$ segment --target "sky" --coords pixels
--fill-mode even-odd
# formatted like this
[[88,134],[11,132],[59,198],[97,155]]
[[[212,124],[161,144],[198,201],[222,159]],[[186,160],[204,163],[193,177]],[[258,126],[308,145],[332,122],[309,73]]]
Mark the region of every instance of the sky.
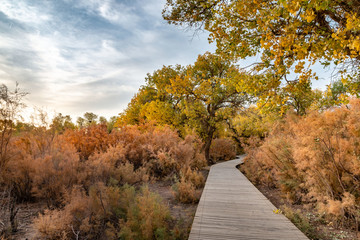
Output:
[[161,13],[166,0],[44,0],[40,1],[22,0],[2,0],[0,8],[0,82],[13,89],[17,81],[21,89],[30,93],[26,98],[26,103],[30,109],[36,107],[54,113],[70,114],[74,119],[86,112],[92,112],[102,116],[109,117],[114,116],[123,111],[140,86],[145,84],[146,73],[151,73],[165,65],[173,65],[178,64],[185,65],[192,64],[196,59],[198,55],[209,51],[213,52],[215,48],[207,42],[207,33],[200,33],[195,36],[193,31],[187,31],[163,21]]
[[[0,82],[13,89],[17,81],[21,89],[30,93],[26,98],[28,108],[25,112],[25,118],[30,115],[34,107],[42,109],[53,115],[57,113],[68,114],[72,116],[74,121],[86,112],[91,112],[108,118],[117,115],[124,110],[141,85],[145,84],[146,73],[151,73],[165,65],[188,65],[194,63],[198,55],[207,51],[214,52],[216,47],[208,43],[208,35],[205,31],[195,34],[193,30],[186,30],[173,25],[169,25],[162,17],[161,13],[166,0],[43,0],[39,1],[29,0],[2,0],[0,7]],[[323,89],[329,82],[330,71],[324,72],[321,67],[315,66],[315,71],[320,72],[320,81],[314,82],[313,87]]]

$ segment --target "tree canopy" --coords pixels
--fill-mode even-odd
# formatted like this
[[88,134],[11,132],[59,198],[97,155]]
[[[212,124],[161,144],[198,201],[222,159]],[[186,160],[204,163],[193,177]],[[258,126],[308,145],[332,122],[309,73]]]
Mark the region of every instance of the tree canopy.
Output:
[[146,83],[134,97],[129,104],[128,107],[119,119],[119,123],[136,124],[142,121],[155,121],[161,125],[165,124],[174,126],[181,132],[187,131],[186,128],[194,130],[203,140],[205,144],[204,149],[206,159],[210,161],[209,154],[210,146],[216,130],[221,122],[235,115],[240,108],[243,107],[248,99],[239,86],[238,79],[241,75],[237,67],[224,57],[214,54],[206,53],[199,56],[196,62],[192,65],[184,67],[179,65],[175,66],[165,66],[147,77]]
[[[244,58],[261,54],[261,62],[256,65],[255,71],[270,71],[273,75],[271,81],[275,81],[280,85],[280,79],[288,81],[288,74],[292,71],[298,74],[298,78],[292,80],[298,82],[310,81],[315,76],[307,66],[319,61],[325,65],[332,63],[339,64],[351,65],[353,72],[346,77],[350,78],[352,74],[352,80],[358,81],[358,74],[360,55],[360,0],[279,0],[275,1],[257,0],[250,1],[238,0],[192,0],[188,1],[182,0],[168,0],[163,12],[164,18],[171,24],[183,25],[205,29],[210,32],[210,41],[216,41],[218,52],[234,59]],[[358,88],[358,84],[352,87]]]

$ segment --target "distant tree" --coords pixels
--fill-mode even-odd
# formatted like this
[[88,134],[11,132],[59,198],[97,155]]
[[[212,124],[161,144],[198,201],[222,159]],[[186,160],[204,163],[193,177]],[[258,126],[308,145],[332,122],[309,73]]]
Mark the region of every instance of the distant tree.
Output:
[[9,160],[11,156],[9,155],[8,150],[9,144],[16,126],[16,122],[20,117],[19,112],[20,114],[21,109],[25,107],[25,104],[23,103],[23,99],[28,93],[22,91],[19,87],[17,82],[14,91],[9,90],[7,86],[3,84],[0,85],[0,175],[6,164]]
[[108,122],[106,118],[102,116],[100,116],[99,119],[99,123],[106,125],[107,125]]
[[156,91],[154,88],[147,86],[142,86],[139,90],[134,96],[131,100],[124,112],[120,114],[119,118],[117,119],[116,126],[127,125],[127,124],[132,125],[138,124],[143,120],[140,113],[143,106],[147,103],[152,101],[156,99]]
[[77,123],[77,127],[81,129],[82,128],[86,126],[86,120],[84,118],[80,117],[78,117],[76,123]]
[[118,118],[118,116],[112,116],[107,123],[108,132],[110,133],[114,128]]
[[98,117],[99,116],[91,112],[87,112],[84,114],[84,118],[86,122],[88,125],[91,124],[96,124],[96,120]]
[[62,133],[67,129],[74,129],[75,127],[74,122],[73,124],[70,115],[65,115],[65,116],[60,113],[54,117],[50,126],[52,130],[56,133]]

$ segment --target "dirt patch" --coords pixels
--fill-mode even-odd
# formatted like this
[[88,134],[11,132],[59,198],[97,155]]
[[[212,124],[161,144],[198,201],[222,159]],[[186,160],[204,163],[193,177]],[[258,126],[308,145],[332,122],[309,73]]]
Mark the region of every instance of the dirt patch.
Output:
[[[46,207],[46,203],[43,203],[33,203],[19,204],[15,207],[19,209],[17,215],[16,214],[17,231],[6,238],[7,239],[15,239],[24,240],[28,239],[29,240],[34,239],[37,234],[37,230],[33,226],[33,220],[38,216],[40,212],[43,212]],[[7,209],[3,209],[2,213],[1,211],[0,221],[4,223],[4,228],[9,229],[9,212]]]

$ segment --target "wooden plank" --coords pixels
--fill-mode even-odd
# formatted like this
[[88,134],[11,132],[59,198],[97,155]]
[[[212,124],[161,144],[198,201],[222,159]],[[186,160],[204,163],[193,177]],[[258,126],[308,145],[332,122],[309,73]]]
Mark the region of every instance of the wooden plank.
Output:
[[271,240],[304,240],[309,239],[299,230],[283,215],[274,213],[275,207],[236,167],[242,160],[242,157],[237,159],[214,165],[210,169],[209,175],[196,212],[189,238],[191,240],[217,240],[221,239],[226,240],[238,239],[255,240],[262,240],[266,239]]

